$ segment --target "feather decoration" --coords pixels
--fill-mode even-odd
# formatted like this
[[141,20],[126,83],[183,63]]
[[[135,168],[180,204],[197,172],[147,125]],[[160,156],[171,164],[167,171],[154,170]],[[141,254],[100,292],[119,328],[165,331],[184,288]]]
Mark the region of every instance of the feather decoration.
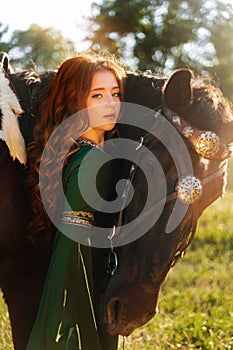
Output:
[[8,147],[11,157],[12,155],[13,160],[18,159],[21,164],[26,164],[26,151],[25,142],[19,127],[18,117],[23,111],[15,94],[10,87],[9,81],[5,76],[3,69],[1,67],[0,72],[0,107],[2,114],[2,130],[0,130],[0,139],[4,140]]

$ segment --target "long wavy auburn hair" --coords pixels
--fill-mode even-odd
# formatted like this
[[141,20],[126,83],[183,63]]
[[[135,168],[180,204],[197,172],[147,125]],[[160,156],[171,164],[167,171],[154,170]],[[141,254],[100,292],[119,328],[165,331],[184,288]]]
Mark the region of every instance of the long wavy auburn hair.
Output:
[[[30,236],[33,240],[42,245],[52,241],[56,228],[55,223],[59,221],[62,206],[63,206],[60,176],[62,170],[70,155],[77,151],[79,147],[74,136],[74,129],[76,135],[81,135],[89,126],[85,111],[87,98],[90,91],[93,76],[95,72],[102,70],[108,70],[114,73],[119,85],[121,100],[123,99],[125,72],[122,66],[112,57],[90,53],[81,53],[74,57],[66,60],[60,66],[52,79],[47,96],[40,106],[40,121],[36,126],[33,133],[33,142],[28,146],[29,172],[29,176],[28,180],[31,191],[32,217],[29,228]],[[112,132],[106,132],[105,138],[111,138]],[[58,128],[62,123],[62,132],[57,132]],[[42,201],[41,193],[45,194]],[[41,163],[43,163],[43,167],[41,171]],[[68,119],[69,117],[69,122],[63,122]],[[49,209],[49,216],[47,213]]]

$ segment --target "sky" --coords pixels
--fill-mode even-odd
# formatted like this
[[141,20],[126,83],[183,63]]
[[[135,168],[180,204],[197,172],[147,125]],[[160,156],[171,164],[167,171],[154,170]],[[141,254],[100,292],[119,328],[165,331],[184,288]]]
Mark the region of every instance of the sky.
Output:
[[70,39],[75,43],[77,50],[80,48],[85,50],[85,44],[83,39],[85,35],[85,22],[84,17],[90,15],[91,15],[91,6],[92,2],[101,3],[101,0],[65,0],[61,1],[55,0],[40,0],[36,1],[28,0],[15,0],[10,3],[10,9],[1,11],[0,16],[0,23],[9,26],[9,33],[15,30],[27,30],[31,24],[37,24],[43,28],[49,28],[51,27],[62,32],[64,38]]

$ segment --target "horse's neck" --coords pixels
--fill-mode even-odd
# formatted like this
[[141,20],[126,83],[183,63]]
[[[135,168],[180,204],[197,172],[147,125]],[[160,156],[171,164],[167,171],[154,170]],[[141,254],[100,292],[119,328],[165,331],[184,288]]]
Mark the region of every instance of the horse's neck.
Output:
[[156,109],[156,110],[160,109],[163,103],[162,96],[162,88],[165,82],[165,79],[161,78],[151,75],[131,73],[127,73],[127,77],[125,93],[125,101],[128,102],[133,103],[147,107],[151,109]]

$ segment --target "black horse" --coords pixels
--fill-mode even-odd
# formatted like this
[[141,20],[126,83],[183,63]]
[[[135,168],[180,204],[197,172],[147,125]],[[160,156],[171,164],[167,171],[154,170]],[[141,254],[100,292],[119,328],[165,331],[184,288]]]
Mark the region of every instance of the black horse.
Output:
[[[183,255],[195,232],[196,224],[204,209],[223,194],[226,182],[226,169],[227,159],[230,155],[228,146],[233,142],[233,122],[230,109],[218,89],[203,83],[199,84],[194,80],[189,70],[178,70],[167,79],[145,74],[128,73],[125,95],[126,103],[137,104],[136,115],[141,113],[140,106],[145,106],[146,115],[140,118],[146,118],[151,132],[144,129],[142,122],[136,129],[133,122],[128,127],[124,122],[124,118],[119,126],[119,136],[135,140],[138,145],[136,152],[137,164],[130,164],[130,179],[134,187],[134,193],[131,203],[120,213],[119,222],[121,229],[112,238],[112,243],[118,247],[109,253],[114,257],[118,256],[119,266],[113,261],[112,275],[105,293],[105,303],[102,308],[107,330],[111,334],[129,335],[135,328],[147,323],[155,315],[160,288],[171,266]],[[1,262],[0,273],[1,286],[9,311],[15,349],[24,350],[36,315],[50,256],[40,245],[35,245],[28,237],[30,233],[27,228],[32,214],[30,208],[29,191],[27,185],[27,167],[21,164],[18,159],[13,160],[3,134],[3,140],[0,140],[1,188],[0,217],[1,226],[0,241]],[[53,73],[46,73],[40,77],[30,71],[16,74],[8,72],[8,78],[24,112],[18,119],[20,129],[26,144],[31,140],[32,130],[38,119],[38,105],[45,95]],[[187,173],[188,166],[176,157],[186,151],[192,166],[192,174]],[[142,212],[151,187],[153,195],[150,200],[149,210]],[[147,232],[136,239],[134,233],[143,230],[145,222],[149,224]],[[203,182],[197,186],[202,192],[201,198],[195,187],[197,179],[194,174]],[[145,175],[140,169],[140,165],[150,175],[145,184]],[[157,206],[161,201],[160,212],[154,223],[153,217],[157,214]],[[134,220],[142,213],[142,221],[135,225]],[[183,214],[175,224],[174,213],[180,216],[180,210]],[[127,120],[137,117],[130,112]],[[131,229],[125,230],[125,225],[130,222]],[[150,156],[145,152],[145,147],[151,151]],[[184,180],[184,192],[181,177],[187,176]],[[128,164],[124,170],[128,176]],[[154,160],[158,159],[161,169]],[[164,176],[158,177],[162,170]],[[168,133],[170,125],[173,131]],[[175,142],[172,137],[179,138]]]
[[[153,192],[153,197],[149,209],[142,217],[142,230],[146,222],[150,222],[148,232],[140,238],[118,248],[119,266],[109,283],[105,295],[105,303],[104,308],[106,325],[109,333],[127,335],[150,320],[156,313],[160,288],[170,269],[184,254],[195,233],[197,222],[205,209],[218,198],[223,195],[226,183],[226,168],[230,151],[229,146],[233,140],[233,123],[232,112],[225,102],[219,90],[211,85],[195,82],[190,72],[186,70],[178,70],[166,81],[140,75],[133,75],[128,79],[125,98],[132,103],[144,104],[151,108],[160,110],[151,126],[151,133],[143,133],[141,129],[136,135],[137,139],[142,136],[143,143],[152,153],[163,169],[164,177],[159,176],[159,168],[151,157],[146,155],[145,151],[139,148],[141,162],[146,173],[152,173],[148,178],[149,184],[145,184],[144,174],[138,169],[134,170],[132,181],[134,189],[134,195],[130,203],[123,212],[122,221],[123,226],[139,215],[147,198],[149,190]],[[116,245],[122,238],[125,243],[130,235],[134,238],[135,230],[140,231],[140,226],[132,226],[132,231],[122,229],[116,239]],[[180,162],[181,171],[177,170],[177,165],[184,155],[187,150],[192,163],[192,177],[188,172],[188,164]],[[183,138],[186,146],[174,140],[176,134],[169,130],[168,119]],[[157,209],[162,209],[158,218],[153,224],[153,216],[157,215]],[[217,150],[214,145],[216,133],[219,136]],[[122,128],[121,135],[127,137],[126,130]],[[182,220],[176,220],[183,210]],[[157,138],[150,134],[156,129]],[[160,191],[166,186],[166,194]],[[163,207],[159,207],[162,199]]]

